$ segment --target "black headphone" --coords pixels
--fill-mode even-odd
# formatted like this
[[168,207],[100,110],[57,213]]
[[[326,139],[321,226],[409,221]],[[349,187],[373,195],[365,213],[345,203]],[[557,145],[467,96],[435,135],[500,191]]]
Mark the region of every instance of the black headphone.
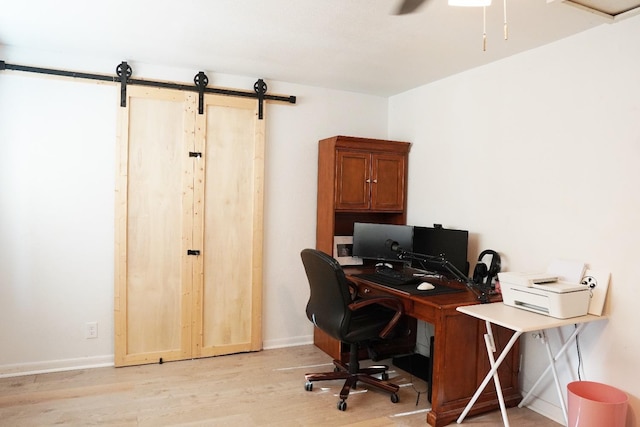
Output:
[[[496,251],[490,250],[483,250],[478,257],[478,261],[474,269],[473,276],[473,282],[480,285],[491,286],[494,278],[496,277],[497,273],[501,271],[501,260],[499,255]],[[486,263],[482,262],[483,256],[490,255],[492,256],[490,264],[488,268]]]

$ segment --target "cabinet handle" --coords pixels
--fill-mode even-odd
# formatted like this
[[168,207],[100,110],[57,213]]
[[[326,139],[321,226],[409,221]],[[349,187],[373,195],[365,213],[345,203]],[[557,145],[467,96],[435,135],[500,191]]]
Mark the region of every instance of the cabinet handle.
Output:
[[373,183],[377,183],[378,182],[376,178],[375,180],[374,178]]
[[367,183],[371,183],[371,180],[370,179],[366,179],[365,183],[366,182]]
[[363,293],[367,294],[371,292],[372,291],[368,288],[364,288],[363,291]]

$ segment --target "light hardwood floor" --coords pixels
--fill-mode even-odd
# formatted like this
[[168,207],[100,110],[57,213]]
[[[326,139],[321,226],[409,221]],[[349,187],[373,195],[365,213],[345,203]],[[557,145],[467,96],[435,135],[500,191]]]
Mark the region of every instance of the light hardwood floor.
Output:
[[[0,426],[48,426],[57,425],[80,426],[97,425],[120,426],[365,426],[426,426],[426,412],[430,406],[423,393],[416,406],[418,391],[426,391],[425,383],[392,366],[389,379],[401,386],[399,393],[400,402],[393,404],[387,395],[373,390],[367,392],[364,384],[353,392],[347,400],[348,408],[343,412],[336,409],[341,382],[336,381],[315,383],[313,391],[305,392],[303,375],[308,372],[320,372],[333,369],[329,357],[312,345],[170,363],[121,368],[103,368],[24,376],[0,379]],[[528,409],[509,409],[510,425],[521,427],[556,427],[560,425]],[[499,410],[489,414],[465,419],[464,426],[485,427],[502,425]]]

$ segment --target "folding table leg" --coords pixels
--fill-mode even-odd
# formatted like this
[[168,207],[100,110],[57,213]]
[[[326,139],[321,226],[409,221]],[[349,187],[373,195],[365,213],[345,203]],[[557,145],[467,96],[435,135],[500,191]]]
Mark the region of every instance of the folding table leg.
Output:
[[[491,368],[462,413],[457,420],[458,425],[462,422],[473,406],[488,383],[493,376],[496,375],[499,367],[522,333],[523,332],[515,331],[499,356],[497,360],[493,363]],[[487,350],[490,360],[494,357],[488,346]],[[489,321],[485,321],[488,326],[488,332],[490,333],[491,329]],[[502,413],[506,415],[506,412]]]
[[507,415],[506,408],[503,395],[500,381],[495,361],[493,354],[496,350],[495,343],[490,323],[486,320],[486,326],[488,333],[484,335],[487,351],[490,363],[492,369],[496,366],[495,372],[493,376],[494,381],[501,411],[503,422],[505,427],[509,427],[509,423]]
[[[525,403],[552,368],[555,372],[555,363],[567,350],[587,324],[588,323],[580,323],[568,339],[564,343],[554,357],[549,353],[551,352],[548,340],[545,339],[545,343],[550,363],[545,370],[539,377],[532,387],[518,405],[519,408],[524,407]],[[558,387],[558,383],[556,383],[558,394],[561,404],[565,421],[568,420],[566,407],[564,403],[564,396],[561,389]],[[557,377],[557,372],[554,376]]]
[[544,331],[542,331],[542,335],[545,345],[550,363],[550,365],[553,375],[556,388],[559,398],[565,421],[565,424],[568,424],[567,409],[565,404],[564,399],[557,372],[553,355],[550,346],[549,342],[546,338]]

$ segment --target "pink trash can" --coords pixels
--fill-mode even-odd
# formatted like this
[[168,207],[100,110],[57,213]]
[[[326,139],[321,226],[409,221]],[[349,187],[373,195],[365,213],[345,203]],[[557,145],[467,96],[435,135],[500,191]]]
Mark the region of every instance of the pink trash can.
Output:
[[585,381],[570,382],[567,387],[568,393],[568,427],[625,427],[628,402],[628,396],[622,391],[611,386],[595,382]]

